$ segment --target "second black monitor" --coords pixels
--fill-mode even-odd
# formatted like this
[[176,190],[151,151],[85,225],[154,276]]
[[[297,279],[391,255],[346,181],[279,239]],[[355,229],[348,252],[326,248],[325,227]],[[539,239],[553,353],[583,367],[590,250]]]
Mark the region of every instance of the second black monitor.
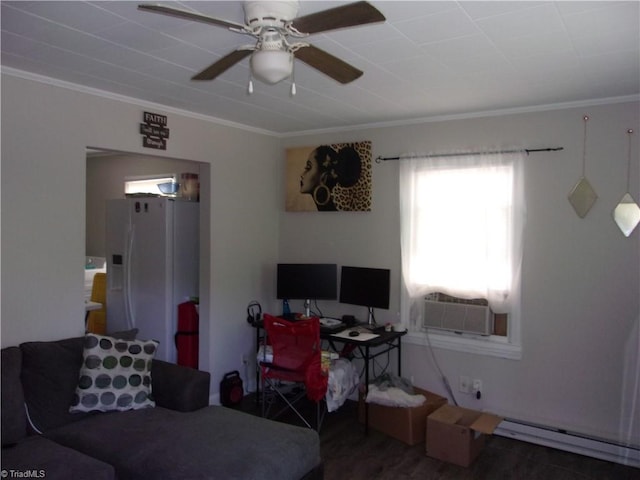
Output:
[[340,295],[339,302],[344,303],[374,308],[388,309],[390,300],[390,270],[388,269],[342,266],[341,270],[340,291]]

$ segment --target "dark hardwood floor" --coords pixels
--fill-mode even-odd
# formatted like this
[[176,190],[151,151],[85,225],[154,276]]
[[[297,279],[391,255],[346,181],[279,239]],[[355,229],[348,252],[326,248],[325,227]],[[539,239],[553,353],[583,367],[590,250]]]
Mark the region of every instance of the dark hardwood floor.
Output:
[[[321,447],[326,480],[447,480],[452,479],[471,480],[640,480],[640,469],[494,435],[488,438],[487,444],[471,467],[465,468],[443,462],[426,456],[424,444],[409,446],[391,437],[371,429],[368,436],[364,434],[364,426],[357,421],[357,402],[349,401],[337,411],[326,415],[320,431]],[[260,412],[253,394],[244,398],[240,409],[259,416]],[[280,419],[289,423],[300,424],[300,421],[291,416]]]

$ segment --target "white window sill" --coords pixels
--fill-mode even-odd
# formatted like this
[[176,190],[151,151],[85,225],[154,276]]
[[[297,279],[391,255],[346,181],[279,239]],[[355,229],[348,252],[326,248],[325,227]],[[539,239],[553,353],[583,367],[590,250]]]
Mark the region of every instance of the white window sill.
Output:
[[403,337],[403,341],[410,344],[426,346],[429,344],[433,347],[462,352],[496,357],[514,360],[520,360],[522,356],[522,349],[520,344],[510,343],[506,338],[498,336],[491,336],[485,337],[470,335],[445,332],[430,330],[427,342],[427,332],[409,332]]

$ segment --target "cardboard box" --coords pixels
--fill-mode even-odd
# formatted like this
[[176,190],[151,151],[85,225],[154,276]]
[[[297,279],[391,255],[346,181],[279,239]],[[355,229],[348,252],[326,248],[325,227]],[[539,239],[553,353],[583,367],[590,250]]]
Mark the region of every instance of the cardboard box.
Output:
[[[425,441],[425,431],[427,427],[426,419],[429,414],[448,402],[446,398],[419,388],[414,387],[415,394],[423,394],[427,400],[419,407],[390,407],[372,403],[368,403],[369,427],[382,432],[409,445],[415,445]],[[359,407],[359,421],[364,424],[365,414],[365,401],[361,392]]]
[[450,405],[445,405],[432,412],[427,418],[426,441],[426,452],[428,456],[465,467],[469,466],[479,454],[485,444],[486,436],[491,434],[503,419],[492,414]]

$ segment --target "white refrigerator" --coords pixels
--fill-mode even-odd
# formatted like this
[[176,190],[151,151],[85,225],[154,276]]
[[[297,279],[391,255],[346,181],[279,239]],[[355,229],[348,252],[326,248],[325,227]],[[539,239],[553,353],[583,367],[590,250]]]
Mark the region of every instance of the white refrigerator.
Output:
[[177,358],[174,336],[177,330],[178,305],[199,295],[199,203],[177,200],[165,197],[135,197],[106,201],[107,306],[107,331],[112,332],[134,328],[139,328],[138,339],[153,339],[160,342],[155,358],[175,363]]

